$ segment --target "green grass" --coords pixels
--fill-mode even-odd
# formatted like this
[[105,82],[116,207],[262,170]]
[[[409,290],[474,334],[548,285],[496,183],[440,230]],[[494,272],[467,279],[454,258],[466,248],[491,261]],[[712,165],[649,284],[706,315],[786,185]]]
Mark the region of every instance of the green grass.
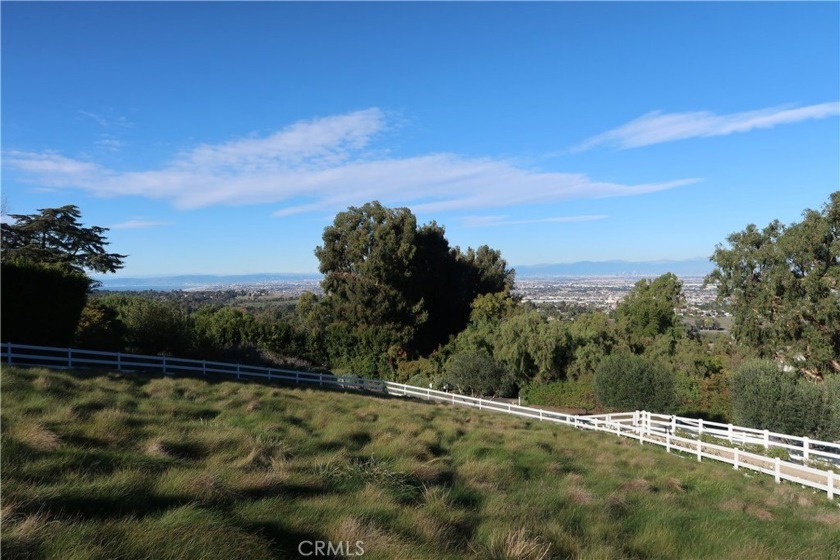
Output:
[[301,540],[364,541],[365,558],[840,558],[840,509],[823,494],[789,485],[776,485],[770,477],[734,471],[726,465],[697,461],[616,437],[451,406],[326,391],[196,379],[2,368],[2,549],[5,558],[248,559],[295,557]]

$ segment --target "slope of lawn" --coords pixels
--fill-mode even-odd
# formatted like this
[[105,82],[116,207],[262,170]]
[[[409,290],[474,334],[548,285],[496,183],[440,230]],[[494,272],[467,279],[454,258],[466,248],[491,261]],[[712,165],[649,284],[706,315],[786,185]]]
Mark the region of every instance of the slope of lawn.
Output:
[[2,551],[5,558],[252,559],[296,557],[299,541],[363,541],[364,558],[840,558],[840,508],[822,493],[773,482],[772,478],[735,471],[724,464],[704,463],[615,437],[473,410],[398,399],[247,383],[109,373],[66,372],[6,367],[2,369]]

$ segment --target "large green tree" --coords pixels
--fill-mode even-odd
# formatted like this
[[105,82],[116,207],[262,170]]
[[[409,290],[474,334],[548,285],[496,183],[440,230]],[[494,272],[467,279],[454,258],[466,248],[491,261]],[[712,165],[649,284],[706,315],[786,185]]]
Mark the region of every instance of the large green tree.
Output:
[[77,272],[88,270],[104,273],[115,272],[123,266],[124,255],[107,252],[105,248],[108,244],[104,235],[108,230],[99,226],[85,227],[79,222],[82,214],[76,205],[67,205],[59,208],[38,209],[38,213],[29,215],[13,214],[9,216],[16,221],[11,224],[2,223],[2,247],[5,257],[20,258],[31,262],[63,265]]
[[730,305],[734,318],[732,333],[738,341],[756,350],[761,356],[779,358],[811,377],[822,377],[829,372],[840,373],[840,190],[831,194],[829,201],[821,211],[805,210],[802,221],[786,226],[775,220],[762,229],[750,224],[745,230],[731,234],[727,239],[728,246],[718,245],[711,259],[716,263],[716,268],[706,280],[717,285],[719,299]]
[[653,280],[641,279],[616,308],[616,314],[619,331],[625,336],[630,347],[637,353],[641,353],[660,335],[673,334],[674,338],[679,337],[678,320],[675,310],[682,302],[682,284],[674,274],[667,273]]
[[[325,276],[322,285],[325,295],[320,304],[322,311],[306,313],[331,327],[321,324],[323,336],[341,340],[341,348],[356,341],[355,347],[342,351],[344,362],[380,363],[383,353],[394,359],[413,354],[428,354],[466,326],[469,320],[471,302],[479,295],[500,292],[508,294],[513,286],[514,273],[499,252],[484,246],[464,251],[457,247],[451,248],[445,237],[445,229],[434,222],[418,227],[415,217],[408,208],[390,209],[375,201],[359,207],[351,207],[337,215],[333,224],[324,229],[323,244],[314,251],[320,262],[319,269]],[[325,340],[325,347],[338,347]],[[380,355],[368,360],[373,353]]]
[[374,201],[361,207],[352,207],[336,216],[333,224],[324,229],[323,244],[315,249],[315,255],[320,260],[319,271],[325,275],[322,284],[328,306],[334,320],[344,322],[353,328],[384,327],[393,333],[393,343],[408,343],[412,338],[416,328],[426,320],[420,287],[413,264],[417,250],[417,220],[408,208],[389,209]]

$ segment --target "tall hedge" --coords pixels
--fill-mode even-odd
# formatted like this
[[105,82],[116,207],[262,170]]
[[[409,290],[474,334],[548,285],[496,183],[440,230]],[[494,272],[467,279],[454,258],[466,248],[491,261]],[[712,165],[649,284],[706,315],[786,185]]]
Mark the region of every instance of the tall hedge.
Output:
[[71,346],[92,280],[85,275],[55,264],[41,264],[20,260],[4,260],[0,269],[2,300],[2,340],[18,343],[57,346]]
[[820,384],[808,381],[794,371],[785,372],[776,362],[768,360],[753,360],[744,363],[731,375],[731,400],[735,422],[751,427],[802,436],[808,435],[826,439],[840,438],[840,382],[834,378]]

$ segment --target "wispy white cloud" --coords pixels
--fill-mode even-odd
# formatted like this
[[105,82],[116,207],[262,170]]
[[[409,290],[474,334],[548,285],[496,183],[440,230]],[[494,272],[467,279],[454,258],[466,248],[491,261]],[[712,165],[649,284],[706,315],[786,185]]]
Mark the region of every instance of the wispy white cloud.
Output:
[[393,122],[384,111],[372,109],[296,123],[266,137],[239,139],[216,145],[205,144],[176,154],[168,164],[156,169],[136,171],[116,171],[96,163],[70,158],[54,152],[7,151],[3,165],[21,172],[26,179],[42,187],[73,188],[104,197],[133,195],[166,200],[183,209],[220,205],[279,203],[275,216],[287,216],[304,212],[331,211],[375,199],[391,205],[409,205],[417,212],[475,209],[555,202],[573,199],[640,195],[694,183],[699,179],[683,179],[634,185],[598,181],[579,173],[547,172],[526,168],[507,160],[488,158],[469,158],[446,152],[400,158],[387,156],[375,151],[372,143]]
[[124,142],[115,138],[107,136],[103,136],[100,140],[96,141],[97,146],[111,152],[117,152],[121,151],[125,144]]
[[600,220],[607,218],[607,215],[600,214],[596,215],[565,216],[535,219],[519,220],[506,220],[507,216],[466,216],[461,219],[462,224],[466,227],[488,227],[529,224],[544,223],[565,223],[586,222]]
[[162,221],[157,221],[141,219],[133,219],[108,226],[108,229],[117,230],[142,229],[153,228],[168,225],[170,225],[170,222]]
[[98,113],[82,110],[78,110],[78,114],[83,117],[91,120],[103,128],[128,128],[133,126],[133,123],[126,117],[119,115],[113,115],[110,111],[105,113]]
[[691,138],[721,136],[814,119],[822,119],[840,114],[840,102],[829,102],[803,107],[783,106],[745,112],[717,115],[709,111],[674,113],[651,112],[614,129],[589,138],[572,149],[573,152],[585,151],[598,146],[609,146],[626,149]]

